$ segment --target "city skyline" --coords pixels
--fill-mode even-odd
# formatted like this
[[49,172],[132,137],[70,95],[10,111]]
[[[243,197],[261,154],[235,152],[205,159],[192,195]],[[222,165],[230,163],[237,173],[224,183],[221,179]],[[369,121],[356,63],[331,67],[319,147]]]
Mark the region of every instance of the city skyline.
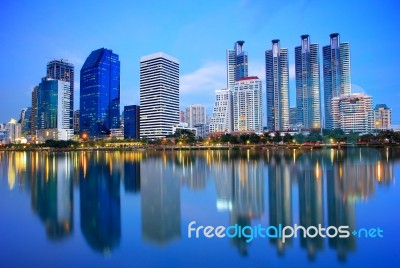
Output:
[[[66,59],[75,66],[77,71],[81,69],[85,57],[96,47],[106,47],[118,52],[122,61],[121,74],[121,106],[139,104],[139,57],[157,51],[164,51],[178,58],[181,63],[181,108],[194,103],[206,104],[208,114],[211,114],[214,98],[214,90],[225,88],[226,82],[225,50],[236,40],[245,40],[249,59],[249,74],[259,76],[265,85],[265,77],[263,67],[263,52],[272,38],[278,38],[289,50],[289,73],[290,107],[295,106],[294,49],[298,44],[299,37],[303,34],[312,35],[312,41],[322,47],[329,44],[329,34],[336,32],[341,34],[342,39],[351,43],[352,81],[353,92],[362,91],[374,97],[374,104],[384,103],[393,109],[393,124],[399,124],[400,120],[396,112],[400,109],[400,104],[387,95],[397,96],[400,82],[393,78],[399,69],[398,64],[400,56],[395,47],[400,38],[395,33],[397,3],[389,1],[376,3],[367,3],[361,6],[356,3],[346,3],[346,9],[336,9],[341,12],[341,20],[331,21],[335,13],[325,3],[310,3],[306,1],[296,1],[290,4],[282,3],[265,3],[258,1],[239,1],[228,5],[221,3],[203,3],[195,13],[190,4],[172,2],[170,8],[178,8],[178,14],[193,12],[194,16],[181,15],[173,20],[169,19],[158,10],[154,21],[142,29],[134,29],[133,34],[126,38],[123,25],[129,25],[130,18],[140,14],[126,3],[126,9],[119,5],[108,7],[113,14],[120,15],[121,20],[94,23],[87,20],[80,11],[72,11],[77,16],[69,30],[63,31],[64,37],[51,28],[47,32],[40,31],[54,16],[36,18],[37,9],[45,11],[54,6],[45,2],[39,4],[27,3],[25,9],[30,10],[29,14],[21,9],[18,3],[7,3],[4,8],[3,25],[14,23],[14,27],[6,27],[5,37],[9,34],[11,38],[0,45],[4,50],[9,51],[5,57],[6,64],[1,67],[4,74],[1,85],[3,97],[0,101],[0,122],[7,122],[12,117],[17,118],[22,108],[30,106],[30,94],[38,78],[42,77],[45,64],[52,59]],[[225,9],[233,14],[243,13],[245,19],[233,23],[234,31],[225,31],[229,22],[224,19],[218,24],[221,14]],[[385,50],[392,55],[383,59],[379,56],[380,46],[369,45],[371,36],[379,40],[385,40]],[[75,110],[79,105],[79,77],[75,76]],[[15,15],[26,16],[26,20],[37,21],[28,27],[21,22],[17,22]],[[101,27],[115,31],[108,37],[99,33]],[[263,12],[267,19],[262,22],[252,17]],[[204,49],[205,39],[212,40],[212,49]],[[137,8],[138,11],[150,8],[148,4],[141,3]],[[94,7],[97,11],[105,10],[106,6],[102,4]],[[169,29],[162,28],[161,22],[168,23]],[[24,51],[27,43],[32,44],[30,50]],[[321,27],[315,22],[323,20],[325,25]],[[358,29],[368,29],[368,34]],[[88,23],[80,29],[78,25]],[[301,16],[302,22],[295,23]],[[58,7],[62,8],[64,4],[60,3]],[[23,67],[18,63],[24,61]]]

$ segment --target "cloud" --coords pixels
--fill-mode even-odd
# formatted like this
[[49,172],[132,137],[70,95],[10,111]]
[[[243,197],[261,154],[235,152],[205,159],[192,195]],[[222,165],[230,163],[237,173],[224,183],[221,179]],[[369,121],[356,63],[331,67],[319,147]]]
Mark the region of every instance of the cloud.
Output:
[[191,104],[202,104],[206,106],[208,115],[211,111],[215,100],[215,90],[226,88],[226,63],[219,61],[213,61],[206,63],[198,69],[190,73],[184,74],[180,77],[180,102],[181,108],[185,108]]
[[180,79],[180,92],[183,94],[202,93],[206,91],[213,91],[219,89],[226,88],[226,70],[225,63],[221,62],[209,62],[200,68],[190,73],[182,75]]
[[250,62],[249,63],[249,76],[257,76],[260,80],[265,81],[265,64],[262,62],[256,61],[252,61]]

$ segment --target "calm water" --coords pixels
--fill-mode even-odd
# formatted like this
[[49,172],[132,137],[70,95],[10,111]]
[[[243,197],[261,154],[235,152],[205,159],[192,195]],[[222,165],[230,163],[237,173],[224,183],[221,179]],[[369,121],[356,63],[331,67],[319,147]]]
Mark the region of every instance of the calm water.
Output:
[[[93,266],[156,267],[161,266],[204,267],[378,267],[400,267],[399,237],[400,215],[400,190],[394,179],[400,175],[400,149],[383,149],[355,148],[346,150],[316,150],[307,152],[290,150],[248,151],[120,152],[78,152],[60,153],[0,152],[0,259],[2,267]],[[351,231],[363,228],[382,228],[384,238],[369,238],[353,236],[346,238],[292,238],[285,242],[275,238],[255,238],[248,244],[245,238],[188,238],[188,224],[195,220],[197,225],[228,226],[237,224],[241,226],[270,225],[334,226],[347,225]]]

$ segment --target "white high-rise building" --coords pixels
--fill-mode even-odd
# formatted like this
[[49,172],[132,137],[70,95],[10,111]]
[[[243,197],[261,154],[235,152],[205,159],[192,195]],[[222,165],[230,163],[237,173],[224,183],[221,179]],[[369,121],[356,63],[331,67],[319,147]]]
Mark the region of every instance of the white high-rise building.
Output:
[[194,126],[195,125],[200,124],[204,124],[206,123],[206,119],[205,106],[200,104],[193,104],[186,108],[186,123],[188,123],[189,128],[193,128]]
[[8,143],[12,143],[17,141],[21,136],[22,129],[21,128],[21,124],[19,123],[15,119],[11,118],[9,122],[7,123],[5,128],[7,135],[7,139],[6,139]]
[[373,118],[372,101],[372,97],[361,93],[353,93],[355,94],[344,95],[340,97],[336,97],[332,98],[332,113],[333,129],[338,128],[342,129],[345,133],[354,132],[360,132],[362,133],[371,132],[373,128]]
[[254,75],[250,77],[242,78],[236,81],[235,86],[233,92],[233,127],[234,131],[253,131],[257,133],[263,133],[262,114],[262,84],[260,79]]
[[232,114],[231,110],[232,104],[232,91],[228,89],[215,90],[216,98],[210,124],[209,131],[210,133],[217,132],[225,132],[229,133],[232,128]]
[[158,52],[141,58],[140,67],[140,137],[150,139],[161,138],[171,134],[173,125],[179,123],[179,63],[177,59],[162,52]]
[[280,47],[280,41],[276,39],[272,41],[272,49],[265,51],[266,82],[267,110],[267,128],[271,131],[278,131],[287,130],[289,127],[289,74],[288,53],[288,49]]
[[374,125],[375,129],[386,130],[390,128],[392,124],[391,121],[391,109],[386,106],[388,105],[384,104],[377,104],[374,109]]

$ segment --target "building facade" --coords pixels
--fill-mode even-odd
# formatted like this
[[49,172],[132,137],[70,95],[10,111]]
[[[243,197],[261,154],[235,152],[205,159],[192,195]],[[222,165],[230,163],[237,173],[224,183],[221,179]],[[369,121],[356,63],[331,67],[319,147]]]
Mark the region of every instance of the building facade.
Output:
[[7,136],[6,141],[6,143],[14,143],[18,141],[21,137],[22,131],[21,124],[17,122],[18,121],[14,119],[12,117],[8,123],[7,123],[5,127],[5,131]]
[[161,138],[171,134],[173,125],[179,123],[179,62],[176,58],[161,52],[141,57],[140,68],[140,137],[150,139]]
[[232,103],[232,91],[228,89],[222,89],[220,90],[216,90],[215,93],[216,97],[210,124],[209,129],[209,133],[218,132],[227,132],[227,133],[231,132],[233,119],[232,110],[231,111]]
[[32,111],[31,107],[27,107],[29,108],[23,108],[21,111],[20,118],[19,122],[21,123],[22,132],[22,136],[26,137],[30,135],[31,131],[31,115]]
[[262,115],[262,87],[261,80],[255,76],[248,77],[242,78],[236,81],[234,90],[233,91],[233,128],[235,132],[239,132],[244,131],[244,132],[253,131],[259,134],[263,132]]
[[346,133],[354,132],[363,133],[371,133],[373,128],[373,118],[372,101],[372,97],[361,93],[356,93],[354,94],[344,95],[340,97],[334,97],[332,100],[332,113],[333,129],[340,128]]
[[[47,132],[51,129],[59,135],[54,139],[63,140],[68,140],[73,138],[73,130],[70,126],[72,111],[70,99],[70,83],[65,81],[57,80],[49,78],[43,78],[41,83],[39,85],[37,93],[37,102],[36,129],[37,131],[41,130]],[[42,138],[44,141],[47,137]]]
[[235,42],[233,49],[228,49],[227,52],[227,88],[232,90],[234,87],[237,80],[248,76],[248,56],[247,52],[243,50],[244,41],[240,40],[240,41]]
[[36,136],[37,124],[37,115],[38,111],[37,96],[39,86],[35,86],[32,91],[31,98],[31,128],[30,130],[31,136],[35,137]]
[[80,73],[80,131],[88,133],[90,138],[98,138],[102,136],[109,135],[111,129],[115,129],[120,127],[120,65],[119,56],[108,49],[102,48],[92,52],[85,61]]
[[58,80],[65,81],[70,83],[69,93],[70,97],[69,96],[70,101],[71,113],[69,117],[70,118],[69,129],[73,129],[73,119],[74,97],[74,65],[63,59],[59,59],[61,60],[53,60],[47,63],[47,73],[46,77]]
[[374,117],[374,128],[377,129],[382,130],[386,130],[390,128],[392,124],[391,119],[391,108],[387,107],[387,105],[385,104],[377,104],[374,109],[373,111]]
[[296,129],[298,128],[297,113],[297,107],[292,107],[290,108],[289,109],[289,119],[290,117],[289,124],[289,128],[292,129]]
[[188,123],[189,127],[193,129],[194,125],[201,124],[205,124],[206,122],[206,113],[205,106],[200,104],[193,104],[186,108],[186,121],[184,122]]
[[349,43],[341,43],[339,33],[330,34],[330,45],[323,47],[323,66],[324,88],[324,99],[325,121],[325,129],[333,129],[334,125],[333,120],[332,99],[335,98],[351,94],[351,83],[350,60],[350,47]]
[[79,133],[80,131],[80,110],[76,110],[75,112],[74,110],[73,117],[73,128],[75,133]]
[[124,138],[127,139],[140,139],[140,106],[136,105],[130,105],[124,107]]
[[288,49],[280,47],[280,40],[272,40],[272,49],[265,52],[266,80],[267,104],[267,128],[271,131],[278,131],[287,130],[289,127],[289,78],[288,55]]
[[319,52],[319,44],[311,44],[309,35],[301,35],[301,45],[295,48],[295,64],[296,86],[296,104],[297,110],[296,114],[297,118],[297,122],[302,128],[309,129],[316,129],[321,128],[321,110],[320,87],[320,75]]

